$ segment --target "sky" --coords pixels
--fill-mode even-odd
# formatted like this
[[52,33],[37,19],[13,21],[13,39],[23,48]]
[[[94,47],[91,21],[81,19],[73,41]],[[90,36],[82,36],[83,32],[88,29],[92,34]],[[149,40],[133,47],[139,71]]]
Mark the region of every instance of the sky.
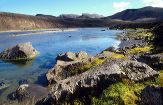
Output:
[[139,8],[147,6],[159,7],[163,7],[163,0],[0,0],[0,12],[11,12],[15,13],[28,14],[32,15],[41,14],[52,15],[57,16],[61,14],[79,14],[79,15],[83,13],[100,14],[100,15],[109,16],[114,14],[114,13],[122,11],[126,9],[137,8]]

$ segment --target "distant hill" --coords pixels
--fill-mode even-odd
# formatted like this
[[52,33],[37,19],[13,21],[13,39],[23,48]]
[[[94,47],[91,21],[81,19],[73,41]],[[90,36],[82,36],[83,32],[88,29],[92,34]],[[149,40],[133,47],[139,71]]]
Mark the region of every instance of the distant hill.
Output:
[[128,9],[111,16],[105,17],[101,16],[103,15],[93,14],[83,13],[82,15],[70,14],[63,14],[57,17],[58,16],[47,15],[41,14],[37,14],[36,16],[20,14],[12,13],[0,12],[0,31],[15,30],[22,30],[39,29],[58,28],[63,28],[63,27],[67,28],[74,27],[108,27],[117,29],[118,27],[119,29],[126,28],[150,28],[156,25],[158,21],[163,21],[163,8],[149,7],[143,7],[145,8],[135,9]]
[[150,7],[146,7],[138,9],[128,9],[121,12],[120,12],[108,17],[108,18],[113,19],[121,20],[126,21],[132,21],[139,22],[150,21],[154,21],[163,20],[163,8],[154,7],[148,6]]
[[52,20],[52,18],[44,17],[37,16],[25,15],[21,14],[9,13],[2,12],[1,14],[0,12],[0,31],[11,30],[26,30],[33,29],[48,28],[60,27],[61,25],[58,21],[53,18]]

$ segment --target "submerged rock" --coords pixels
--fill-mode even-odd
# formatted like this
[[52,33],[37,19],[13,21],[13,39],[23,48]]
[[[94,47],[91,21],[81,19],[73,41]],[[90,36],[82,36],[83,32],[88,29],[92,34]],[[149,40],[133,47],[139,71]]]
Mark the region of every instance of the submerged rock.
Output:
[[20,44],[17,45],[6,49],[2,52],[0,54],[0,58],[4,60],[21,60],[21,59],[25,60],[34,58],[38,53],[36,49],[35,50],[29,41],[28,43],[24,43]]
[[16,98],[19,102],[28,101],[31,99],[35,99],[32,101],[36,102],[44,97],[48,95],[48,89],[44,87],[34,84],[21,84],[17,89],[14,96],[15,96],[15,100]]
[[117,59],[113,60],[109,59],[102,63],[102,64],[92,68],[85,72],[78,75],[74,76],[58,81],[52,86],[51,91],[51,97],[50,97],[43,99],[44,102],[53,101],[50,99],[53,99],[54,103],[60,100],[69,98],[74,95],[86,94],[90,92],[95,89],[98,90],[98,88],[102,88],[108,84],[114,83],[115,82],[120,81],[124,78],[127,78],[133,81],[141,81],[145,79],[154,77],[154,76],[158,75],[157,72],[147,65],[146,64],[134,61],[127,60],[121,59]]
[[58,55],[57,60],[57,62],[54,67],[50,70],[48,72],[46,75],[47,79],[49,82],[50,83],[65,79],[68,77],[73,76],[71,75],[75,75],[76,74],[72,72],[81,68],[85,65],[91,62],[93,58],[94,57],[89,56],[86,52],[82,51],[78,53],[69,52],[62,54]]
[[149,86],[146,87],[146,88],[142,90],[141,96],[141,100],[140,105],[163,105],[163,87]]
[[3,82],[0,82],[0,90],[4,89],[8,87],[9,87],[9,85]]

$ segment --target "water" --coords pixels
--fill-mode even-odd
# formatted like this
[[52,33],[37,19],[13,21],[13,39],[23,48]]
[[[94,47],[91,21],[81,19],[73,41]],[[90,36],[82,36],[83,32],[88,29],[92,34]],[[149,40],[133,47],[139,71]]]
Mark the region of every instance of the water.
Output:
[[70,51],[74,52],[85,51],[91,55],[95,55],[110,46],[117,46],[119,42],[115,38],[118,33],[123,32],[121,31],[114,30],[100,31],[104,29],[100,28],[83,28],[81,29],[76,30],[78,31],[70,32],[50,33],[46,34],[34,35],[24,36],[20,36],[14,37],[11,35],[15,34],[11,32],[7,33],[0,33],[0,52],[4,50],[4,49],[14,45],[19,44],[17,43],[31,42],[32,44],[40,53],[33,61],[17,63],[13,62],[5,62],[1,60],[0,61],[0,82],[5,82],[10,87],[0,91],[0,101],[6,99],[8,94],[14,91],[18,85],[18,82],[23,79],[27,79],[30,83],[35,83],[39,84],[44,85],[46,82],[43,75],[55,64],[55,59],[58,54],[61,53],[65,52]]

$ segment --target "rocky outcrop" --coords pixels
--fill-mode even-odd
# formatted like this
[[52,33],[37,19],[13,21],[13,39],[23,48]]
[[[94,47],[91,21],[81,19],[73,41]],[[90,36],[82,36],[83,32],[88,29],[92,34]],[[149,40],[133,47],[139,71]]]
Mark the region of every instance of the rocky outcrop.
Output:
[[19,44],[10,48],[5,49],[4,51],[0,53],[0,58],[4,60],[23,60],[21,59],[26,60],[31,59],[35,57],[38,53],[36,49],[34,49],[30,42],[26,43]]
[[57,83],[53,85],[52,84],[51,93],[51,97],[45,98],[45,99],[44,102],[46,102],[45,100],[52,99],[53,99],[54,103],[58,101],[69,97],[69,98],[74,95],[81,94],[87,94],[88,92],[92,92],[92,90],[97,89],[97,91],[99,87],[101,88],[106,85],[109,84],[119,81],[121,81],[122,78],[127,78],[133,81],[139,81],[156,76],[157,74],[157,72],[155,71],[147,65],[145,64],[134,61],[127,60],[121,59],[117,59],[113,60],[109,59],[102,63],[102,64],[92,68],[85,72],[78,75],[67,78],[63,80],[57,81]]
[[[46,73],[47,79],[49,82],[50,83],[65,79],[70,76],[77,74],[72,72],[75,71],[76,71],[80,69],[85,65],[93,61],[94,58],[88,55],[86,52],[82,51],[78,53],[68,52],[58,55],[56,64],[55,65],[51,70],[49,70],[47,74]],[[78,74],[82,72],[83,71],[78,71],[77,75]]]
[[140,105],[163,105],[163,87],[149,86],[148,86],[144,89],[143,90],[141,94],[141,100]]

